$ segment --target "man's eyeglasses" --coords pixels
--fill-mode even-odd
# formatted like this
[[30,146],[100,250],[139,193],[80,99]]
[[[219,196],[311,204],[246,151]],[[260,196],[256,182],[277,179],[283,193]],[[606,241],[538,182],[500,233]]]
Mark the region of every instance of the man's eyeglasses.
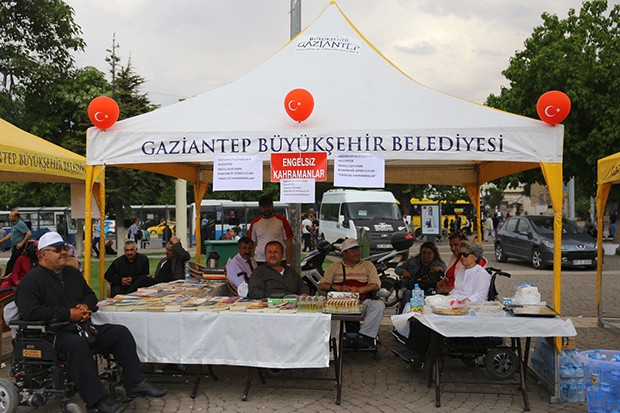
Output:
[[473,253],[469,252],[459,252],[458,255],[459,258],[463,257],[467,258],[468,257]]
[[68,244],[61,244],[63,245],[51,246],[47,247],[41,251],[51,251],[57,253],[59,253],[64,250],[65,251],[69,251],[70,248]]

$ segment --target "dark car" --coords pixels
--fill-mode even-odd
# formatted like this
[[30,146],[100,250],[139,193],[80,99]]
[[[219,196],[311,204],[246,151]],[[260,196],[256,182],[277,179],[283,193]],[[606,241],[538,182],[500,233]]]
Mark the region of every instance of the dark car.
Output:
[[[530,215],[528,216],[516,216],[508,218],[498,230],[495,242],[495,257],[498,262],[506,262],[508,258],[514,258],[530,262],[537,269],[553,266],[553,216]],[[585,267],[592,268],[596,267],[597,251],[596,239],[591,236],[573,222],[562,218],[562,266],[569,267]]]

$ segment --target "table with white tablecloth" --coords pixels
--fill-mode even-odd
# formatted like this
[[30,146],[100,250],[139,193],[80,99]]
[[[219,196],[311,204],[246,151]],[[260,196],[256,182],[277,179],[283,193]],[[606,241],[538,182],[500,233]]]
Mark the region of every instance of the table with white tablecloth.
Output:
[[93,314],[93,322],[97,324],[112,323],[124,325],[131,331],[136,341],[139,359],[144,362],[248,366],[270,368],[320,368],[329,366],[330,351],[329,344],[331,318],[330,314],[312,313],[284,314],[274,313],[226,312],[200,312],[194,311],[172,312],[104,312],[100,311]]
[[[93,314],[93,322],[97,324],[112,323],[124,325],[131,331],[136,341],[138,356],[142,362],[206,365],[220,365],[247,366],[253,368],[278,368],[285,369],[308,368],[328,368],[332,355],[335,363],[335,378],[337,395],[335,403],[340,404],[342,377],[342,323],[346,320],[361,320],[361,315],[335,315],[319,313],[300,313],[292,314],[249,312],[202,312],[192,311],[170,312],[110,312],[100,311]],[[251,369],[243,398],[247,397],[251,381]],[[332,319],[336,321],[336,327],[331,338]]]
[[[431,373],[429,377],[429,388],[431,383],[431,377],[435,378],[436,407],[440,406],[441,379],[440,364],[440,349],[442,341],[439,337],[506,337],[511,338],[519,359],[519,392],[523,398],[526,410],[530,410],[527,396],[525,382],[525,369],[531,337],[568,337],[578,335],[570,319],[565,320],[558,317],[530,317],[514,316],[507,313],[503,316],[483,316],[472,313],[460,316],[434,314],[428,306],[423,314],[404,314],[392,316],[392,322],[395,328],[400,329],[407,323],[412,316],[434,332],[429,358],[432,364]],[[526,338],[525,355],[521,348],[521,338]]]

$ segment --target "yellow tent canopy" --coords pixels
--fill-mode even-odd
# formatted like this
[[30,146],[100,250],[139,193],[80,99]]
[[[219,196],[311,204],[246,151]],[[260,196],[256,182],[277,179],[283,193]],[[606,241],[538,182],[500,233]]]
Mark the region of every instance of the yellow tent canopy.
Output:
[[602,278],[603,246],[603,218],[607,201],[612,184],[620,183],[620,153],[615,154],[598,160],[597,181],[598,186],[596,200],[598,238],[598,256],[596,289],[597,287],[596,299],[597,316],[600,324],[603,324],[618,328],[618,324],[610,323],[604,319],[601,313]]
[[27,132],[5,121],[0,118],[0,182],[49,182],[84,183],[86,174],[85,169],[85,157],[81,156]]

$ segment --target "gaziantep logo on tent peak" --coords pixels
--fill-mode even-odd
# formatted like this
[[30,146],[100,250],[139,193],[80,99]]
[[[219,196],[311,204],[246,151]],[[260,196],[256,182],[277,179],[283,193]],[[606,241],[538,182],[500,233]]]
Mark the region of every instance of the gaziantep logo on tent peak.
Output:
[[296,50],[325,50],[346,52],[355,53],[359,53],[361,46],[359,44],[352,42],[350,38],[344,36],[332,35],[314,35],[312,36],[308,36],[298,39],[296,46]]

